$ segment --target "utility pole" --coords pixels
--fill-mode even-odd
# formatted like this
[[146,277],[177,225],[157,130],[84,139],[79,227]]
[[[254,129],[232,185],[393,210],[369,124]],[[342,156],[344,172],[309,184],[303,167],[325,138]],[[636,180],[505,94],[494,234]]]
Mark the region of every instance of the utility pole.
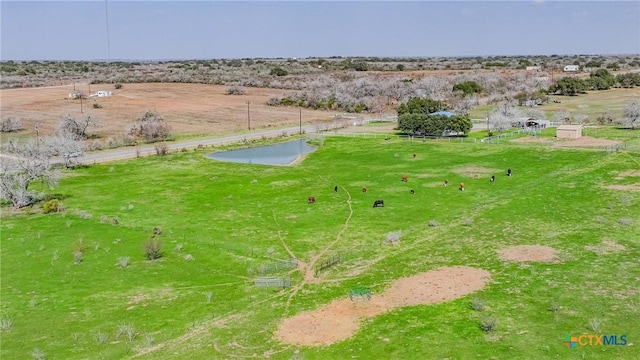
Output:
[[300,107],[299,110],[300,111],[299,114],[299,132],[301,136],[302,134],[302,130],[301,126],[302,120],[302,114],[301,116],[302,107]]
[[83,113],[83,96],[84,95],[80,94],[80,99],[81,109],[81,113]]
[[39,144],[39,129],[38,124],[35,125],[36,139],[36,146],[40,145]]
[[250,121],[250,103],[251,102],[247,101],[247,112],[248,126],[248,130],[251,130]]

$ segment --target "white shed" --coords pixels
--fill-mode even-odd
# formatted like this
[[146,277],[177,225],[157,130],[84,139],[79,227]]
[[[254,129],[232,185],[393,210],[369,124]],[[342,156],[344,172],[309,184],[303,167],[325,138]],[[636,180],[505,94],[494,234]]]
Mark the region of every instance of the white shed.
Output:
[[579,71],[579,65],[566,65],[563,69],[563,71],[568,72],[575,72]]

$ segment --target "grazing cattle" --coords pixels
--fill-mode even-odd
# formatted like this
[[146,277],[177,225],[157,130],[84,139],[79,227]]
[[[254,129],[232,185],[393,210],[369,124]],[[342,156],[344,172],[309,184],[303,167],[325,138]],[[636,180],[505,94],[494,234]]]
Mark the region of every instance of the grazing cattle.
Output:
[[338,186],[335,186],[334,188],[334,192],[337,193],[338,191]]
[[408,179],[406,175],[402,175],[402,180],[403,182],[407,182],[408,180]]
[[315,197],[308,197],[308,203],[310,204],[315,202]]
[[410,189],[410,193],[411,195],[415,195],[415,193],[414,189]]
[[416,156],[416,153],[413,153],[413,157],[415,160]]
[[444,187],[447,187],[449,182],[448,181],[446,178],[444,181]]
[[492,175],[490,179],[490,182],[494,182],[495,180],[495,175]]
[[460,191],[464,191],[464,183],[460,183],[459,191],[460,189]]
[[384,201],[382,200],[375,200],[373,205],[374,209],[376,207],[384,207]]
[[367,188],[366,187],[362,187],[362,192],[365,193],[367,192]]
[[507,170],[507,174],[505,175],[509,176],[512,176],[512,171],[510,168]]

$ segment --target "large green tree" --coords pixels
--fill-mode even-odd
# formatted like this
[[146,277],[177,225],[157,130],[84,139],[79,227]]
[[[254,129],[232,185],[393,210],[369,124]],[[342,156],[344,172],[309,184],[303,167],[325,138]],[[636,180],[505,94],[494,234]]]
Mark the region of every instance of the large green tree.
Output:
[[447,110],[448,107],[446,103],[427,98],[410,98],[407,102],[400,104],[397,111],[399,116],[406,114],[423,114],[427,115],[438,111]]
[[474,81],[466,81],[464,82],[455,84],[453,87],[453,91],[461,91],[463,92],[466,97],[475,93],[480,93],[482,90],[481,86],[476,82]]
[[594,90],[606,90],[611,88],[616,82],[615,78],[608,70],[604,69],[599,69],[590,73],[590,77],[587,84],[591,86],[589,87]]
[[472,127],[471,118],[467,115],[454,115],[450,116],[442,115],[431,115],[420,113],[409,113],[398,116],[398,129],[402,132],[408,134],[443,136],[449,132],[468,134]]
[[563,77],[550,87],[549,90],[550,93],[564,95],[569,96],[573,96],[583,92],[588,88],[581,79],[572,77]]

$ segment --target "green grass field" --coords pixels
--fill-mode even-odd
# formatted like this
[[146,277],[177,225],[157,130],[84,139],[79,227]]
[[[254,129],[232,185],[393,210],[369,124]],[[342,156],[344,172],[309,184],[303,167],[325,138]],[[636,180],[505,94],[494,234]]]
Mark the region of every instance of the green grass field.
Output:
[[[575,96],[565,96],[551,95],[552,102],[533,108],[542,111],[546,114],[546,119],[553,120],[555,112],[566,111],[573,117],[580,114],[586,115],[592,124],[596,124],[596,119],[606,111],[610,112],[616,119],[621,119],[626,108],[631,100],[635,98],[640,98],[640,88],[633,88],[629,89],[614,89],[599,91],[593,91]],[[484,105],[473,108],[470,114],[472,118],[482,119],[487,117],[495,105]],[[522,111],[526,111],[527,107],[519,107]],[[561,103],[554,103],[553,100],[557,100]]]
[[[68,172],[51,194],[63,200],[65,213],[44,215],[36,208],[16,214],[3,213],[1,228],[1,358],[117,359],[137,357],[143,359],[218,359],[241,358],[308,359],[637,359],[640,354],[640,179],[640,153],[545,147],[523,144],[439,143],[415,141],[328,137],[319,149],[294,166],[269,166],[223,163],[206,159],[202,150],[93,166]],[[399,308],[362,322],[359,331],[346,341],[319,347],[300,347],[279,343],[273,334],[282,319],[346,297],[353,286],[370,286],[374,295],[382,293],[393,280],[446,266],[468,265],[491,272],[491,283],[477,293],[445,303]],[[292,297],[291,289],[255,288],[252,280],[265,265],[289,257],[284,244],[305,263],[335,240],[342,235],[326,255],[341,255],[346,260],[322,272],[323,284],[307,284]],[[557,263],[520,263],[501,260],[496,252],[510,245],[541,244],[559,250]],[[627,346],[577,346],[571,349],[562,344],[566,334],[626,335]],[[154,227],[162,228],[163,257],[146,261],[142,245],[153,236]],[[494,332],[484,332],[478,324],[488,316],[498,320]],[[386,235],[397,230],[403,233],[398,245],[387,244]],[[586,247],[602,247],[605,241],[621,246],[599,253]],[[294,285],[303,280],[301,272],[289,272]],[[385,199],[385,208],[371,208],[375,199]],[[604,188],[611,185],[635,187],[635,191]],[[471,301],[484,303],[482,312],[471,309]],[[456,190],[459,182],[465,182],[466,192]],[[514,177],[503,175],[507,168],[513,168]],[[495,172],[497,180],[491,184],[487,178]],[[483,173],[477,180],[470,176],[474,171]],[[309,196],[317,198],[315,204],[306,204]],[[399,181],[403,173],[408,176],[408,183]],[[348,222],[350,197],[353,214]],[[446,177],[452,186],[440,186]]]

